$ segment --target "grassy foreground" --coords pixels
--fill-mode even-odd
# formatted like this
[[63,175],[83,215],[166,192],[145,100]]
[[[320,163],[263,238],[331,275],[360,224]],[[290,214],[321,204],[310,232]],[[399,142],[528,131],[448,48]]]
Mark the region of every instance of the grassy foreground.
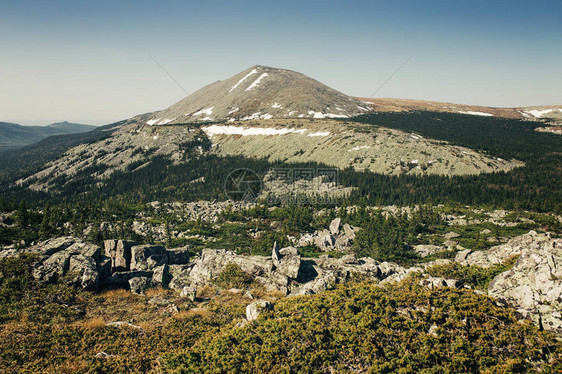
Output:
[[[0,372],[79,373],[164,372],[180,373],[221,372],[288,372],[459,373],[519,373],[538,372],[553,373],[562,371],[562,345],[551,334],[540,331],[529,322],[519,322],[514,310],[496,306],[491,299],[468,290],[421,288],[414,279],[383,287],[366,281],[349,283],[319,295],[277,299],[274,312],[263,313],[254,323],[243,324],[245,306],[251,301],[238,293],[213,288],[201,289],[195,304],[170,291],[154,289],[142,297],[120,290],[94,294],[76,290],[64,284],[40,286],[31,279],[29,269],[32,259],[0,260]],[[115,321],[131,323],[122,327],[108,325]],[[271,299],[275,297],[254,291],[257,296]]]

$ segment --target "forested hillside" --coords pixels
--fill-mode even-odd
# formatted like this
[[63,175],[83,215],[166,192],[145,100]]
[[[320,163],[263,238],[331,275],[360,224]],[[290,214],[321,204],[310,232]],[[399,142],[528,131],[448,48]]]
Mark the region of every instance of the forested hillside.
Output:
[[[385,126],[399,129],[485,151],[496,157],[512,157],[525,161],[527,166],[510,171],[474,176],[415,176],[409,175],[391,176],[367,172],[359,172],[347,169],[339,172],[339,184],[357,188],[347,199],[347,203],[391,204],[406,205],[411,204],[457,202],[464,204],[478,205],[482,204],[508,208],[519,208],[558,212],[562,211],[562,193],[559,187],[562,164],[562,138],[557,135],[533,132],[537,123],[445,113],[412,112],[408,113],[385,113],[360,117],[355,120],[374,126]],[[54,196],[4,184],[2,195],[7,200],[26,198],[29,202],[43,203],[48,199],[52,202],[73,198],[86,200],[122,196],[143,202],[155,200],[169,201],[178,200],[192,201],[200,199],[226,199],[224,192],[224,180],[230,171],[243,167],[254,170],[262,177],[270,168],[283,166],[318,168],[327,166],[314,163],[285,165],[240,157],[221,157],[206,153],[182,163],[173,163],[163,157],[155,157],[147,165],[135,164],[123,171],[112,174],[103,185],[91,186],[95,184],[91,172],[103,171],[104,165],[91,165],[67,184],[65,179],[58,181],[63,186],[63,193]],[[86,141],[95,141],[110,135],[110,130],[115,124],[91,133],[48,139],[36,145],[27,147],[17,153],[7,153],[0,163],[0,168],[6,177],[3,181],[13,181],[16,168],[23,168],[27,173],[46,161],[53,160],[70,146]],[[210,142],[185,144],[193,149],[203,145],[208,148]],[[192,182],[205,176],[204,181]]]

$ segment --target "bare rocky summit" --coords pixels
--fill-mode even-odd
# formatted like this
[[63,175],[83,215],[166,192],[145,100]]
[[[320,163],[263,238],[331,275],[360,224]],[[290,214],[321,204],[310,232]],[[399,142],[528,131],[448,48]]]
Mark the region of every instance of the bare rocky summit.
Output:
[[235,75],[231,78],[213,83],[201,89],[168,108],[152,115],[146,123],[150,125],[158,125],[216,121],[255,120],[277,118],[346,118],[361,114],[369,111],[366,104],[333,89],[303,74],[289,70],[256,65]]

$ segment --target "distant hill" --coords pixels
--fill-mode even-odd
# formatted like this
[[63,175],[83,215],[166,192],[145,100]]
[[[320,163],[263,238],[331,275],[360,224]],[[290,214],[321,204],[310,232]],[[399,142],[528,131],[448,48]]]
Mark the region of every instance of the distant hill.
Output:
[[4,122],[0,122],[0,150],[19,148],[39,141],[50,136],[67,134],[82,133],[90,131],[96,128],[95,126],[72,123],[66,122],[55,123],[45,126],[24,126],[13,123]]

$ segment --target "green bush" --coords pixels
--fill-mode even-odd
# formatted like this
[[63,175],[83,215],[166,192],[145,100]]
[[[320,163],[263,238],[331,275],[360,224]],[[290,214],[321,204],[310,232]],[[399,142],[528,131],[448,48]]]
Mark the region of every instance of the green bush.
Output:
[[241,288],[241,289],[249,287],[253,281],[253,277],[249,274],[243,271],[238,265],[233,263],[229,263],[221,273],[216,277],[215,283],[220,286],[227,289],[234,288]]

